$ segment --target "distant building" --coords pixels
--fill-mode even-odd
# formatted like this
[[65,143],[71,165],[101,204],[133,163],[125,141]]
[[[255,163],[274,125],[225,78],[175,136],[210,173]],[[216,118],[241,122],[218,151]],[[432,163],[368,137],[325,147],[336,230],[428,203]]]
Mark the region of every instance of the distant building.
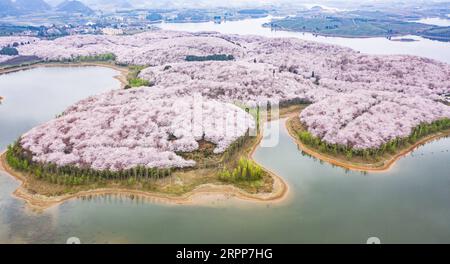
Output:
[[125,32],[121,29],[113,28],[103,28],[102,31],[103,34],[108,35],[121,35]]
[[220,16],[214,16],[214,23],[219,24],[222,22],[222,17]]
[[37,34],[40,32],[36,31],[27,30],[20,32],[14,35],[25,36],[31,36],[35,37],[39,35]]

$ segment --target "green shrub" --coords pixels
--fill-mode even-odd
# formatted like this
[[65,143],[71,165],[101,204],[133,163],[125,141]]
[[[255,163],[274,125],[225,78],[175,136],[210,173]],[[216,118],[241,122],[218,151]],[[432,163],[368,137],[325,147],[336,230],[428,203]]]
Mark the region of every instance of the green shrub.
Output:
[[157,168],[151,168],[140,166],[133,168],[119,171],[101,170],[95,170],[88,168],[82,168],[71,165],[61,166],[50,163],[40,163],[32,161],[32,154],[21,147],[19,143],[8,146],[6,154],[6,162],[14,169],[23,172],[29,173],[37,179],[46,181],[52,183],[71,186],[78,185],[103,182],[106,180],[115,180],[124,181],[129,183],[138,181],[143,182],[150,180],[155,180],[169,176],[173,173],[171,169]]
[[87,62],[106,61],[115,61],[116,59],[116,58],[115,54],[109,53],[105,53],[107,54],[102,54],[86,56],[80,56],[76,58],[75,57],[75,61],[82,62]]
[[234,60],[234,56],[233,55],[219,54],[213,54],[215,55],[200,56],[190,55],[186,56],[185,60],[189,62],[196,61],[225,61]]
[[128,81],[130,88],[132,87],[149,86],[150,86],[150,82],[147,80],[139,78],[131,78],[133,79],[129,79]]
[[252,181],[261,180],[263,175],[263,169],[258,165],[254,162],[248,159],[241,158],[238,163],[237,167],[234,168],[233,171],[230,171],[225,168],[219,173],[219,179],[226,182],[248,181]]
[[130,71],[127,77],[128,85],[125,87],[126,89],[134,87],[146,86],[150,86],[152,85],[150,81],[140,78],[138,76],[141,71],[141,70],[145,68],[145,66],[130,66],[129,69]]

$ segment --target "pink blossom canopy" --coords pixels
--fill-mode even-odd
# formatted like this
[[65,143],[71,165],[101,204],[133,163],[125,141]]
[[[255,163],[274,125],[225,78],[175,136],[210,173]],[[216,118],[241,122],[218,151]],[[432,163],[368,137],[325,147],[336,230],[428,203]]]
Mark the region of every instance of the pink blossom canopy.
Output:
[[127,169],[140,165],[150,167],[186,167],[195,165],[195,161],[182,159],[176,152],[191,152],[199,148],[198,141],[203,139],[216,144],[215,153],[221,153],[233,142],[255,126],[253,118],[243,110],[234,105],[211,100],[204,101],[201,97],[168,97],[148,88],[114,91],[88,98],[68,108],[62,116],[37,127],[22,136],[20,142],[23,147],[32,152],[34,161],[39,162],[53,163],[61,166],[66,165],[87,166],[100,170],[107,169],[114,170]]
[[[116,36],[96,35],[74,35],[51,40],[33,39],[18,47],[20,55],[34,55],[49,61],[72,59],[81,56],[115,53],[118,63],[148,66],[138,76],[148,80],[156,86],[125,92],[113,92],[87,99],[69,108],[64,116],[32,130],[21,139],[24,146],[33,152],[36,160],[66,164],[90,165],[96,168],[107,168],[118,169],[140,164],[161,167],[177,167],[192,166],[193,162],[182,159],[176,152],[196,150],[198,146],[196,141],[204,137],[217,145],[216,152],[222,152],[234,140],[252,126],[243,123],[250,118],[239,109],[227,103],[238,101],[253,104],[267,100],[285,102],[301,99],[312,103],[299,117],[307,126],[310,132],[327,142],[348,145],[360,149],[377,147],[394,138],[407,136],[415,126],[450,116],[449,107],[441,103],[450,93],[450,65],[425,58],[410,56],[383,56],[362,54],[347,48],[291,38],[268,38],[256,36],[227,35],[211,32],[192,33],[156,30],[133,35]],[[234,55],[234,61],[185,62],[187,55],[205,56],[214,54]],[[201,127],[187,128],[195,123],[191,116],[198,105],[189,98],[202,96],[201,109],[209,113]],[[236,119],[229,127],[238,132],[232,136],[220,129],[216,129],[215,120],[233,113]],[[0,45],[8,45],[15,40],[9,37],[0,37]],[[174,135],[176,140],[169,140],[168,135]],[[227,110],[220,115],[218,108]]]

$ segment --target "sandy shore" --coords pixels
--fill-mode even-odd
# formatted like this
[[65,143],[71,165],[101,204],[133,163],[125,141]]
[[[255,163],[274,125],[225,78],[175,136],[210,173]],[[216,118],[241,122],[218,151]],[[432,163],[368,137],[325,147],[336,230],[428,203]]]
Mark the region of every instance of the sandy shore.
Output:
[[402,150],[387,160],[373,164],[357,164],[344,160],[335,158],[330,155],[322,154],[311,148],[302,143],[298,138],[293,130],[289,124],[292,118],[295,118],[299,115],[297,114],[291,116],[286,120],[285,124],[289,134],[295,142],[298,147],[307,154],[321,160],[329,163],[346,169],[355,171],[372,172],[385,172],[391,169],[396,162],[403,157],[408,154],[415,149],[425,144],[443,137],[450,135],[450,131],[442,132],[425,137],[420,140],[407,148]]
[[252,194],[231,185],[204,184],[197,187],[194,190],[179,196],[160,193],[121,188],[104,188],[82,191],[76,193],[57,196],[48,196],[32,193],[27,189],[28,182],[27,177],[20,172],[16,171],[9,166],[6,161],[5,152],[0,155],[0,170],[5,172],[20,182],[20,186],[14,191],[13,195],[18,198],[25,200],[31,208],[41,210],[60,204],[71,199],[97,195],[104,195],[108,194],[119,195],[130,195],[139,196],[157,202],[173,204],[202,204],[202,197],[219,194],[229,198],[233,197],[242,200],[255,202],[278,203],[284,201],[288,192],[288,186],[279,176],[269,171],[274,180],[272,193],[266,193]]

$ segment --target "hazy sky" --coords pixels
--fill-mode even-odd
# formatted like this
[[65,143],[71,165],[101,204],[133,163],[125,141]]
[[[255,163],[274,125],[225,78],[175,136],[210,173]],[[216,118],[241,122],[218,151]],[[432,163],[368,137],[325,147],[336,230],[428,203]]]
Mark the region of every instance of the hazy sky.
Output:
[[[309,6],[319,4],[332,7],[338,7],[343,5],[347,6],[353,4],[359,5],[364,4],[370,4],[394,2],[409,2],[407,3],[418,2],[426,3],[433,2],[445,2],[450,0],[318,0],[314,1],[300,0],[79,0],[92,7],[103,6],[119,6],[128,2],[134,7],[170,8],[183,7],[196,7],[200,8],[205,7],[249,7],[273,5],[287,5],[285,4],[296,5],[306,4]],[[64,0],[46,0],[49,4],[56,5]]]

